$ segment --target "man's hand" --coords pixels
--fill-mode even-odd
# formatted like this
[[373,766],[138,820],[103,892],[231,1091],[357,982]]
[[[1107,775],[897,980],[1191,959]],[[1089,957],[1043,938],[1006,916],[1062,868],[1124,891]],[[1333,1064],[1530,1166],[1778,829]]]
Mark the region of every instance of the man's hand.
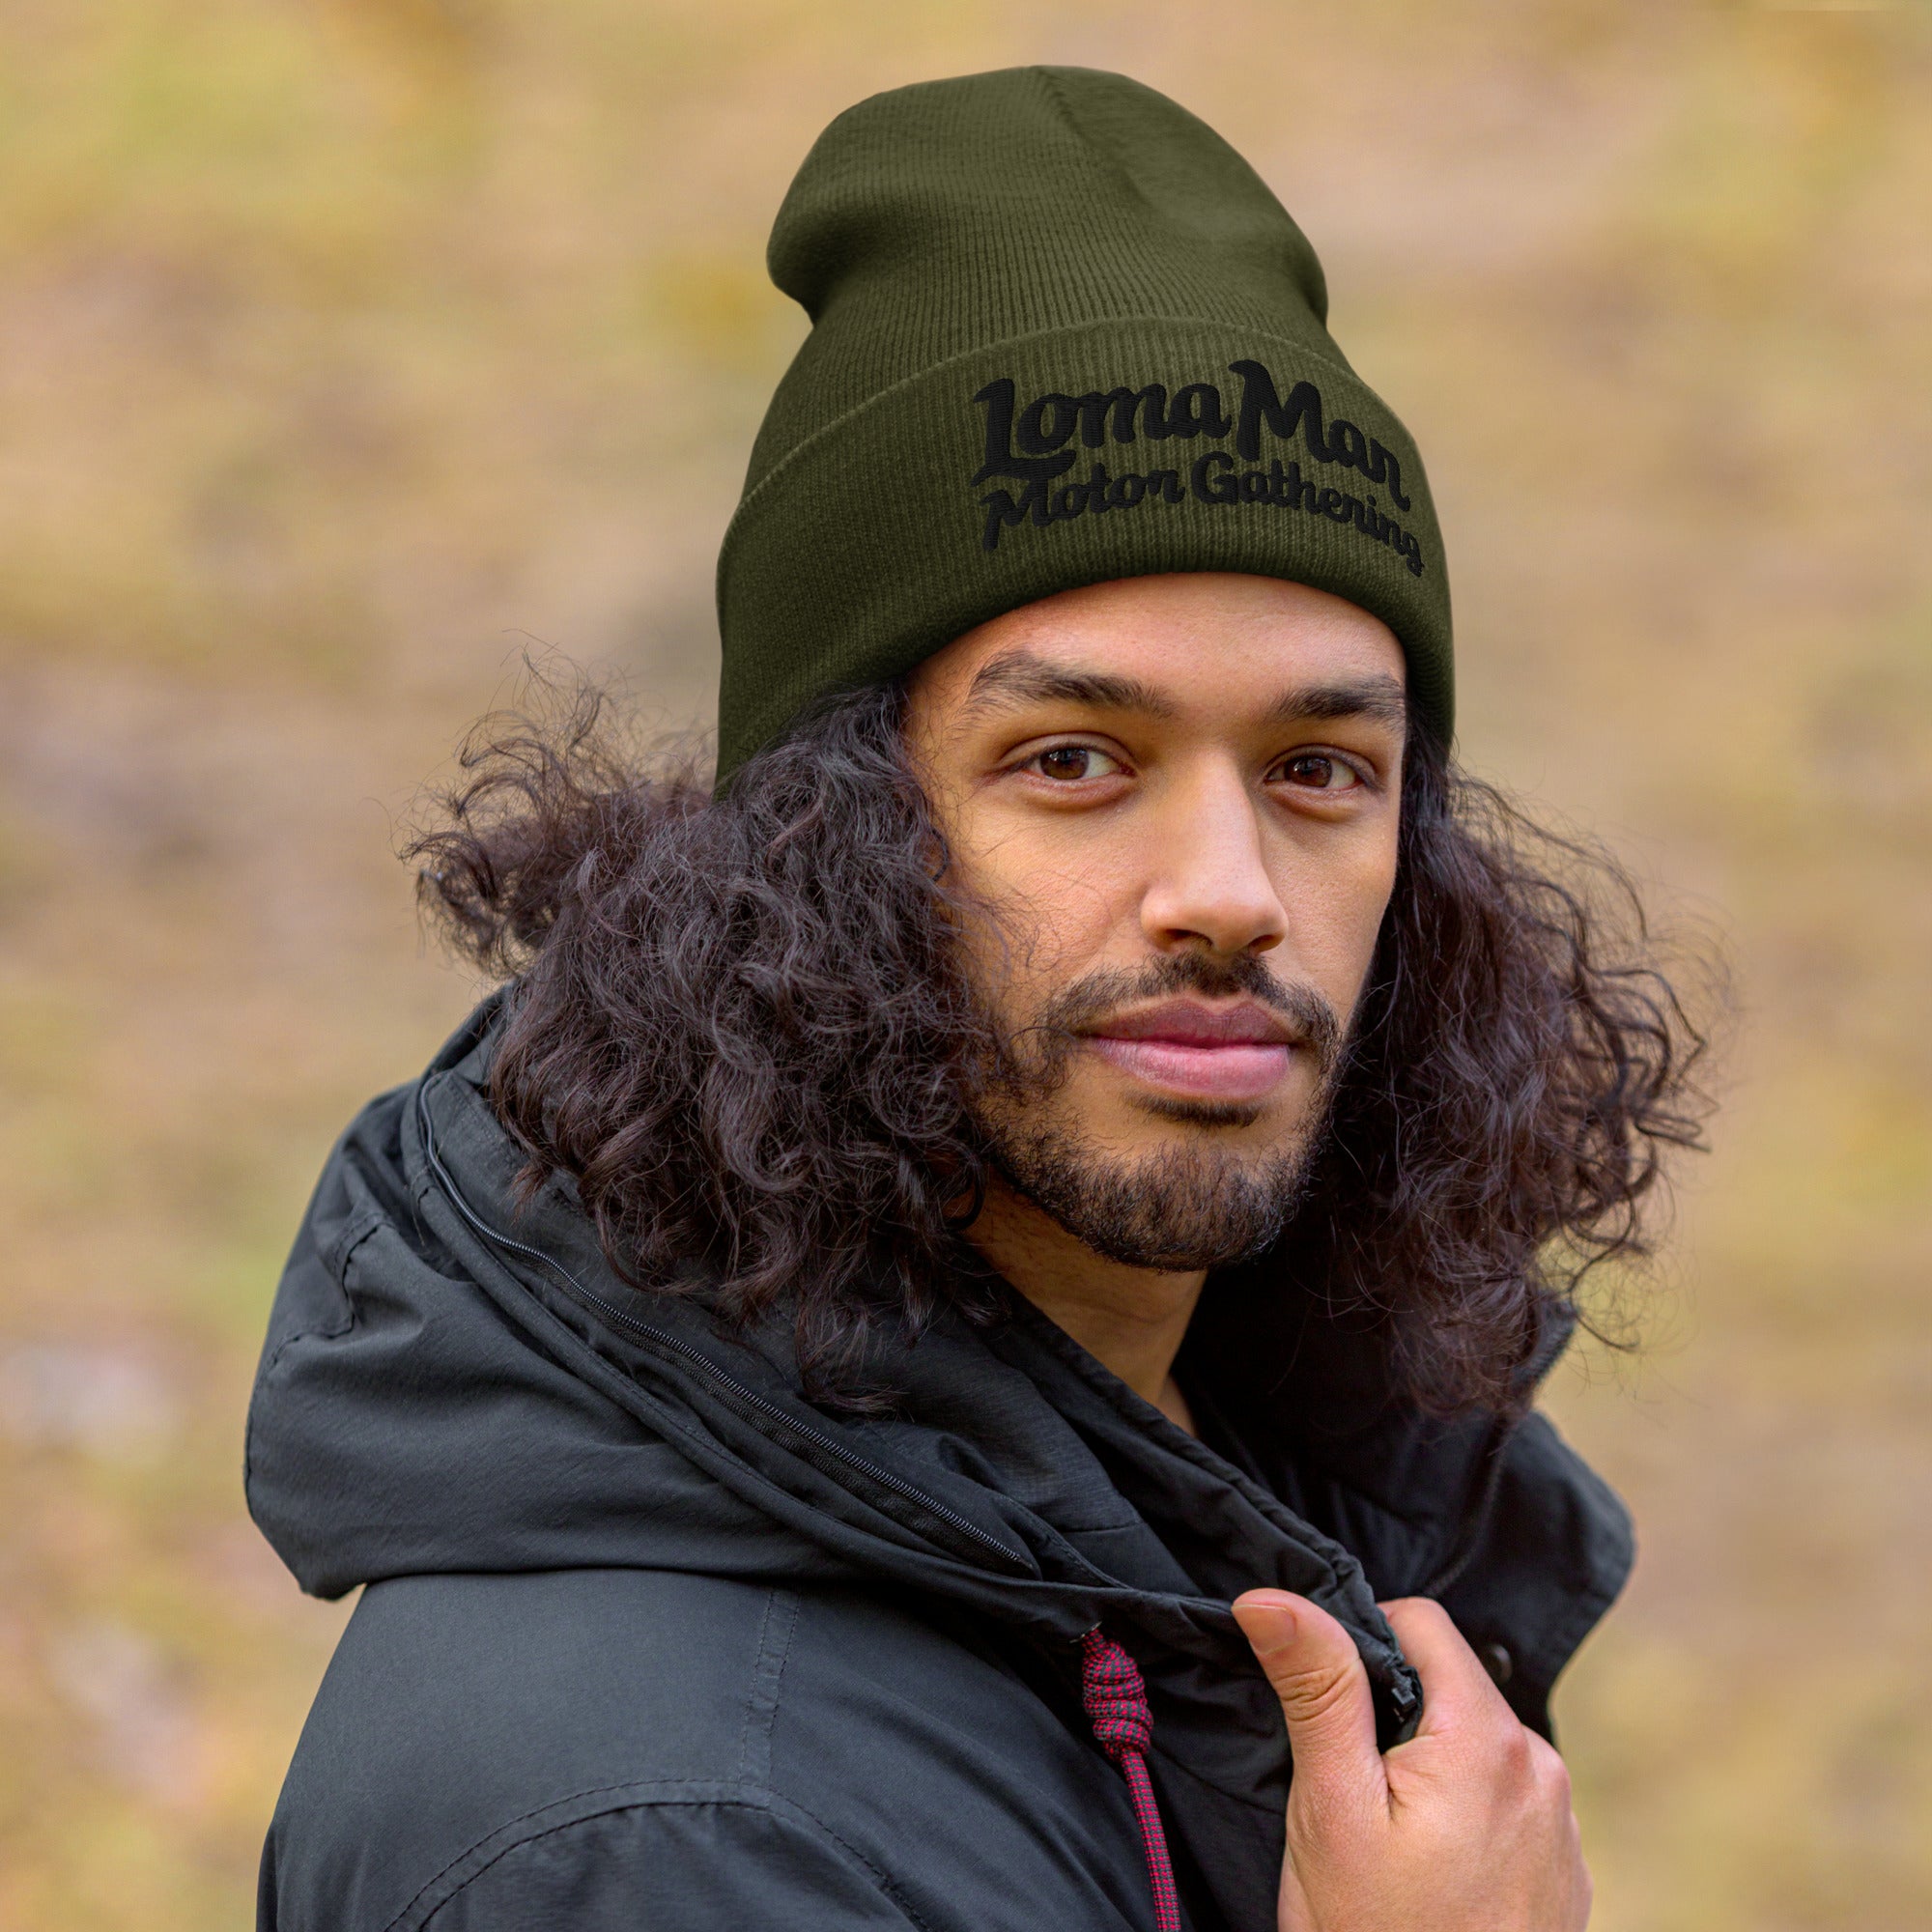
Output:
[[1264,1589],[1238,1598],[1233,1609],[1282,1704],[1293,1756],[1279,1916],[1280,1932],[1580,1932],[1592,1901],[1564,1764],[1554,1748],[1519,1722],[1445,1612],[1433,1601],[1409,1598],[1381,1606],[1424,1686],[1424,1714],[1415,1737],[1385,1754],[1378,1753],[1368,1678],[1351,1639],[1334,1617],[1297,1595]]

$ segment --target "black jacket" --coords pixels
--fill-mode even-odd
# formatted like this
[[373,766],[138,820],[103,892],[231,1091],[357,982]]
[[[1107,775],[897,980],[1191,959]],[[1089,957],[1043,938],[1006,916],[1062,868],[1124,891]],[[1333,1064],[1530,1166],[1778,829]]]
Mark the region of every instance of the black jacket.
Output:
[[510,1202],[517,1154],[481,1095],[492,1009],[486,1005],[421,1079],[370,1104],[331,1157],[279,1289],[249,1420],[247,1486],[252,1514],[305,1589],[327,1597],[366,1586],[306,1723],[265,1846],[259,1923],[277,1932],[607,1932],[928,1927],[930,1932],[1073,1932],[1152,1924],[1149,1879],[1124,1780],[1090,1735],[1078,1693],[1079,1638],[1098,1624],[1139,1662],[1153,1713],[1152,1776],[1192,1927],[1272,1927],[1288,1763],[1279,1711],[1225,1607],[1242,1588],[1275,1584],[1314,1596],[1355,1633],[1390,1739],[1415,1718],[1417,1688],[1374,1601],[1429,1590],[1507,1672],[1506,1694],[1540,1728],[1555,1675],[1620,1587],[1632,1553],[1625,1513],[1545,1422],[1426,1424],[1389,1394],[1369,1337],[1238,1280],[1210,1285],[1177,1371],[1204,1426],[1200,1441],[1176,1429],[1023,1302],[994,1329],[945,1322],[887,1364],[904,1400],[891,1418],[855,1420],[806,1402],[781,1338],[726,1336],[693,1299],[639,1296],[612,1278],[566,1184],[519,1216]]

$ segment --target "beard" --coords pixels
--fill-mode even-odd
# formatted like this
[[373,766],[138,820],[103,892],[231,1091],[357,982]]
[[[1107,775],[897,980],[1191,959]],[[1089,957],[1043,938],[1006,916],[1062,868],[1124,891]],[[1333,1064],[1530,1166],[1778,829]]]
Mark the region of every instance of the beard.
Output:
[[[992,1164],[1011,1186],[1087,1246],[1110,1260],[1135,1267],[1178,1271],[1229,1265],[1260,1256],[1277,1241],[1298,1206],[1326,1123],[1344,1043],[1343,1026],[1327,1002],[1312,988],[1277,981],[1258,959],[1187,953],[1153,963],[1140,973],[1110,972],[1090,976],[1053,996],[1033,1023],[1006,1039],[1006,1067],[974,1111]],[[1134,1158],[1112,1154],[1082,1129],[1064,1100],[1069,1064],[1083,1029],[1126,1005],[1190,991],[1211,996],[1244,994],[1287,1016],[1315,1064],[1319,1083],[1303,1123],[1288,1145],[1253,1154],[1229,1144],[1224,1135],[1260,1118],[1259,1106],[1146,1096],[1143,1110],[1196,1130],[1186,1141]]]

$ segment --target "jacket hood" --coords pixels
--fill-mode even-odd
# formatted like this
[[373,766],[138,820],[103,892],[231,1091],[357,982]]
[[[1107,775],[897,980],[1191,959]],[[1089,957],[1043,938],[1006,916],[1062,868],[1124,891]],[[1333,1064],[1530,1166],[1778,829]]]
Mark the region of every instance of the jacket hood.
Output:
[[904,1399],[888,1418],[835,1414],[807,1401],[782,1334],[725,1332],[692,1296],[640,1294],[614,1277],[565,1180],[515,1208],[519,1150],[492,1115],[483,1090],[497,1002],[486,1002],[419,1080],[377,1098],[351,1126],[327,1166],[279,1288],[248,1421],[246,1478],[251,1514],[305,1590],[327,1597],[400,1575],[640,1567],[795,1584],[817,1581],[907,1589],[1053,1646],[1102,1624],[1141,1660],[1168,1744],[1201,1778],[1252,1804],[1286,1778],[1279,1714],[1226,1606],[1241,1589],[1268,1584],[1308,1594],[1348,1625],[1368,1666],[1385,1741],[1413,1725],[1421,1695],[1375,1597],[1452,1582],[1482,1554],[1482,1522],[1520,1490],[1535,1503],[1543,1545],[1510,1586],[1511,1614],[1561,1663],[1620,1584],[1630,1554],[1622,1511],[1542,1425],[1527,1459],[1491,1423],[1424,1424],[1378,1387],[1364,1341],[1305,1308],[1264,1307],[1238,1282],[1211,1292],[1180,1366],[1205,1416],[1204,1442],[1177,1429],[1016,1295],[1010,1318],[988,1329],[945,1320],[881,1366]]

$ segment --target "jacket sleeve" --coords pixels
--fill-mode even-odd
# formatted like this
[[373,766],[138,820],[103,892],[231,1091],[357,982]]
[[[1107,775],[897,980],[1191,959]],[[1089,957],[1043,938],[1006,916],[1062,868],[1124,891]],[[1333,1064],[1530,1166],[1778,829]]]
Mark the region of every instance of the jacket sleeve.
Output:
[[617,1800],[611,1808],[494,1845],[483,1862],[468,1859],[395,1926],[431,1932],[907,1932],[921,1921],[894,1896],[890,1882],[806,1812],[763,1793],[725,1800]]

